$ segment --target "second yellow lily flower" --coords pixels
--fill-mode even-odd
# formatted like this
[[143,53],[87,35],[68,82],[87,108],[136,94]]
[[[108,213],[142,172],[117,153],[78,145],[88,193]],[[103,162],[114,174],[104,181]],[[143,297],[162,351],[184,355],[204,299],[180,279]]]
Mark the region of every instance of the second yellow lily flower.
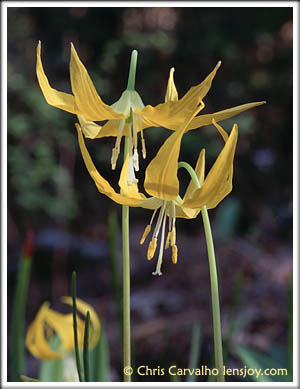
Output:
[[[120,193],[116,192],[97,170],[87,150],[80,125],[76,124],[80,148],[85,164],[99,191],[118,203],[136,207],[148,208],[154,211],[152,218],[140,242],[143,243],[150,231],[155,215],[159,209],[157,222],[149,246],[147,256],[149,260],[153,258],[157,245],[158,235],[162,230],[159,254],[155,274],[161,275],[161,267],[164,247],[172,246],[172,262],[177,263],[177,252],[175,223],[177,217],[188,218],[195,218],[199,213],[202,206],[206,205],[208,209],[216,207],[219,203],[232,190],[233,163],[238,133],[237,125],[234,125],[229,136],[213,119],[213,123],[217,128],[226,143],[206,178],[204,178],[205,162],[205,149],[201,150],[195,169],[201,186],[199,190],[195,188],[193,182],[190,183],[183,199],[179,195],[179,183],[177,175],[178,163],[181,141],[187,127],[202,108],[204,104],[200,104],[196,111],[188,118],[180,130],[176,131],[167,139],[158,152],[155,158],[151,161],[146,170],[144,186],[146,192],[152,197],[148,198],[138,190],[137,184],[128,185],[128,171],[127,166],[129,162],[128,156],[122,168],[119,182]],[[169,230],[165,241],[167,216],[169,220]]]

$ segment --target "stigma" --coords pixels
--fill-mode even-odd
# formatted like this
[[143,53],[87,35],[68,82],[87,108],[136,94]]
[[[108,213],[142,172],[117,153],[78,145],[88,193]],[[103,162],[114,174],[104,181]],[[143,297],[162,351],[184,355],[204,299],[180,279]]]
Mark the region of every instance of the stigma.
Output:
[[[163,260],[163,250],[168,249],[171,245],[172,251],[172,263],[177,264],[178,249],[176,245],[176,230],[175,226],[176,220],[176,214],[175,201],[162,201],[162,204],[156,209],[154,211],[149,224],[147,225],[140,241],[140,244],[143,244],[151,231],[153,222],[156,214],[159,209],[159,214],[157,220],[152,236],[151,240],[148,247],[147,255],[147,259],[150,260],[154,257],[157,247],[158,237],[161,232],[160,244],[159,247],[159,252],[155,271],[151,274],[156,275],[162,275],[161,267]],[[169,218],[168,223],[168,232],[166,237],[166,230],[167,218]]]

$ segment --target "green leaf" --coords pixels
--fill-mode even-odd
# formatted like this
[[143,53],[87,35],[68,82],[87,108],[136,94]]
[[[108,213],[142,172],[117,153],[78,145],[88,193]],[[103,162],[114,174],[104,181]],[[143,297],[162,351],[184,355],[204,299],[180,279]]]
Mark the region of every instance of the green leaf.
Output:
[[215,231],[217,238],[224,241],[226,240],[234,235],[237,225],[240,213],[240,201],[232,196],[225,199],[222,203],[217,209],[215,224]]
[[[194,324],[193,328],[191,344],[191,348],[189,360],[189,369],[191,370],[196,369],[198,364],[200,354],[201,342],[202,344],[200,325],[198,324]],[[195,375],[188,375],[187,380],[189,382],[193,382],[197,379]]]
[[89,382],[90,381],[89,366],[89,333],[90,319],[90,315],[89,311],[87,311],[86,320],[85,319],[84,337],[83,356],[84,373],[85,377],[85,382]]
[[[64,380],[64,366],[63,359],[60,359],[56,360],[45,360],[41,362],[40,371],[40,381],[45,382],[63,382]],[[59,350],[60,344],[60,338],[56,335],[51,338],[50,343],[50,347],[55,351]]]
[[[265,369],[284,369],[278,362],[269,356],[263,353],[245,346],[238,346],[234,346],[234,350],[242,362],[246,365],[248,369],[250,368],[259,370],[263,373]],[[248,376],[253,380],[259,382],[285,381],[289,380],[288,375],[273,375],[259,374],[259,376],[255,375]]]
[[[32,263],[31,253],[21,257],[17,277],[16,287],[14,299],[11,326],[11,379],[15,382],[20,381],[20,374],[26,373],[25,364],[25,344],[24,340],[25,334],[25,311],[28,287],[30,276],[31,265]],[[27,240],[33,238],[28,235]]]
[[109,360],[109,347],[103,325],[103,319],[101,322],[101,334],[98,342],[94,349],[89,352],[90,363],[91,371],[91,382],[108,382],[109,380],[110,361]]
[[73,320],[74,340],[74,344],[76,360],[76,364],[79,380],[81,382],[83,382],[82,372],[81,368],[80,357],[78,342],[77,323],[77,318],[76,297],[76,273],[77,272],[73,271],[72,278],[72,300],[73,306],[72,304],[73,316]]

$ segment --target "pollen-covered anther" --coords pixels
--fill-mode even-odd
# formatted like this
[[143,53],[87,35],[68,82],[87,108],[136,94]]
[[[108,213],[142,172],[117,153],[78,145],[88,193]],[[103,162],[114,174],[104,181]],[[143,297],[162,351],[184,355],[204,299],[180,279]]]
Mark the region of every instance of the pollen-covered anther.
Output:
[[148,235],[151,230],[151,224],[150,224],[148,225],[147,225],[140,241],[141,246],[144,242]]
[[112,170],[115,170],[118,157],[119,153],[119,149],[116,146],[114,149],[113,147],[111,161]]
[[171,231],[169,231],[167,235],[166,241],[165,244],[165,249],[168,249],[169,248],[170,240]]
[[142,137],[141,141],[142,145],[142,153],[143,159],[146,159],[146,150],[145,139]]
[[175,228],[173,225],[170,238],[171,244],[171,246],[174,246],[176,242],[176,233]]
[[139,157],[137,149],[135,147],[133,157],[133,164],[135,171],[139,171]]
[[178,249],[175,243],[172,247],[172,263],[174,264],[178,263],[177,262]]
[[153,238],[150,243],[148,247],[147,255],[147,259],[150,260],[152,259],[155,253],[157,245],[157,238]]

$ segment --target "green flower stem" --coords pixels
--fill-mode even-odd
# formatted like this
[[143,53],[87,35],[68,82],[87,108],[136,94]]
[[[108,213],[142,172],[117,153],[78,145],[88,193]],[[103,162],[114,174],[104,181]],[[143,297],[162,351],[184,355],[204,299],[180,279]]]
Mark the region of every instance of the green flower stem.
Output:
[[131,54],[131,58],[129,74],[127,88],[127,90],[134,90],[135,88],[135,80],[136,72],[137,58],[138,54],[137,50],[133,50]]
[[215,362],[217,368],[219,372],[217,376],[217,382],[225,382],[223,367],[222,335],[221,330],[220,306],[219,302],[218,279],[215,256],[213,240],[212,235],[209,218],[206,206],[201,207],[201,212],[204,225],[206,239],[208,252],[210,273],[211,289],[212,302],[213,318],[214,340]]
[[[129,235],[129,206],[123,205],[122,208],[122,231],[123,253],[123,354],[124,368],[131,365],[131,341],[130,318],[130,258]],[[124,161],[128,152],[128,137],[125,137],[124,154]],[[131,382],[131,379],[130,375],[124,375],[124,382]]]
[[[214,248],[213,239],[210,224],[209,218],[206,206],[201,207],[202,220],[203,219],[206,240],[208,253],[210,274],[213,319],[214,344],[215,358],[215,365],[218,370],[217,381],[220,382],[225,382],[223,367],[223,361],[222,338],[221,328],[220,307],[219,301],[218,280],[217,271]],[[178,168],[182,167],[186,169],[190,175],[193,182],[196,188],[200,188],[200,184],[197,176],[194,170],[188,163],[184,162],[178,162]]]
[[[123,205],[122,208],[122,231],[123,253],[123,358],[124,368],[131,365],[131,340],[130,317],[130,258],[129,235],[129,206]],[[127,90],[134,90],[137,60],[137,50],[132,50],[129,74],[128,81]],[[125,136],[124,147],[124,163],[129,150],[129,140],[128,136]],[[131,382],[131,376],[124,374],[124,382]],[[129,118],[132,120],[132,113]]]

